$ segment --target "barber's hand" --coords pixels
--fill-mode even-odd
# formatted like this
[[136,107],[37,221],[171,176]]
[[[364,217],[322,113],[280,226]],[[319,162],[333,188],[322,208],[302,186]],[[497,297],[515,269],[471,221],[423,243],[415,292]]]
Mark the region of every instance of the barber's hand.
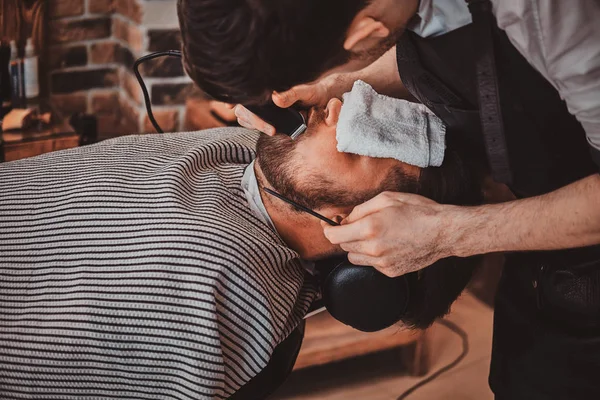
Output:
[[[300,103],[306,107],[325,105],[333,97],[340,96],[351,88],[353,81],[340,74],[334,74],[323,79],[315,83],[296,86],[285,92],[274,92],[272,96],[273,102],[278,106],[282,108],[288,108],[296,103]],[[257,130],[271,136],[275,135],[275,128],[250,111],[242,105],[237,105],[234,110],[240,125],[249,129]]]
[[356,265],[373,266],[388,277],[396,277],[425,268],[443,258],[450,256],[448,240],[445,236],[449,229],[445,220],[447,207],[424,197],[410,194],[385,192],[365,203],[356,207],[339,227],[325,227],[324,233],[331,243],[340,245],[345,251],[349,252],[349,261]]

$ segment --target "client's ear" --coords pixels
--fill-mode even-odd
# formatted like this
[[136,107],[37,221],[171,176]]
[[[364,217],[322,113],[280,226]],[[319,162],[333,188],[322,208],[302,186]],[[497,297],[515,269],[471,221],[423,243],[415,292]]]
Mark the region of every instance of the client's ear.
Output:
[[388,37],[390,34],[390,30],[380,21],[376,20],[371,17],[363,16],[359,14],[352,23],[347,33],[345,42],[344,43],[344,49],[348,51],[358,52],[372,47],[382,39]]
[[349,215],[352,210],[336,207],[327,207],[316,211],[327,218],[339,224]]
[[335,222],[339,224],[348,216],[347,214],[341,215],[342,214],[338,214],[332,218],[331,219]]

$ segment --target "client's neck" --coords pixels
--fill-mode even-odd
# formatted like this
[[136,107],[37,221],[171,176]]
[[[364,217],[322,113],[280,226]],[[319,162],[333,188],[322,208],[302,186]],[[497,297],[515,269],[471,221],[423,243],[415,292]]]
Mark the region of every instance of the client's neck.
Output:
[[[325,254],[331,252],[332,245],[324,236],[319,220],[307,214],[292,212],[289,206],[280,200],[271,196],[262,190],[260,190],[261,198],[265,208],[271,219],[279,235],[289,248],[297,252],[303,259],[310,260],[318,258],[321,254]],[[260,185],[260,180],[265,181],[261,170],[257,162],[255,165],[255,172]]]
[[289,217],[289,213],[283,211],[280,206],[273,204],[278,199],[267,198],[268,194],[261,192],[265,207],[279,235],[289,248],[297,252],[303,259],[307,259],[311,258],[312,249],[308,239],[316,234],[315,230],[317,227],[313,224],[308,224],[304,221],[299,220],[300,218]]

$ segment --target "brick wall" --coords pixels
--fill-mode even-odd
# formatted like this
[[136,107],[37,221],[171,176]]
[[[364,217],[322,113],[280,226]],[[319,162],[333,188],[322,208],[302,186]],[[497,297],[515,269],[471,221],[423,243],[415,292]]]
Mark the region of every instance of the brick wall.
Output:
[[[146,114],[141,91],[132,71],[133,62],[141,55],[155,51],[180,49],[180,38],[176,13],[176,0],[50,0],[50,43],[49,76],[51,100],[65,116],[75,112],[87,112],[98,116],[100,137],[105,138],[124,134],[153,131]],[[156,119],[165,131],[175,131],[197,127],[186,126],[186,111],[192,103],[196,107],[209,107],[210,102],[198,100],[201,95],[184,73],[180,60],[170,57],[149,62],[142,72],[151,95]]]

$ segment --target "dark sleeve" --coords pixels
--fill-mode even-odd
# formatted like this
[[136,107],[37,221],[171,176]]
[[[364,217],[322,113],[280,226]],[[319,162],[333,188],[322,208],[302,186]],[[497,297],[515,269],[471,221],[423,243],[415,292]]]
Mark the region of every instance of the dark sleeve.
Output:
[[598,149],[592,146],[590,146],[590,150],[592,157],[593,160],[598,168],[599,172],[600,170],[600,149]]

